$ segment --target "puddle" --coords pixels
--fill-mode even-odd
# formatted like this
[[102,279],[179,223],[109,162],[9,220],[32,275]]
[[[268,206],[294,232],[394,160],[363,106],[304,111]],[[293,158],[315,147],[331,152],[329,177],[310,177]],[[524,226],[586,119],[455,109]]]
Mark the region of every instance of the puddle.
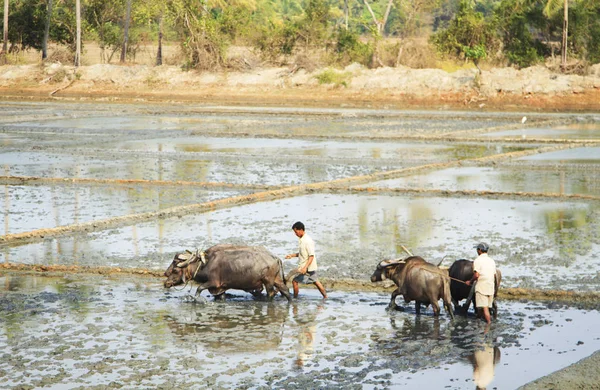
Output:
[[[234,291],[227,302],[208,301],[202,305],[186,303],[186,291],[164,290],[158,282],[146,280],[81,277],[47,278],[32,276],[2,276],[0,280],[0,347],[3,352],[0,367],[5,388],[29,386],[50,389],[68,389],[98,386],[133,388],[149,387],[248,388],[387,388],[394,387],[444,389],[473,388],[485,380],[490,388],[514,388],[576,362],[599,349],[599,336],[594,327],[600,320],[600,312],[553,304],[500,302],[500,317],[484,335],[485,325],[474,318],[457,317],[453,322],[444,314],[438,319],[433,318],[430,307],[417,318],[411,305],[406,312],[386,312],[388,294],[331,292],[328,301],[319,300],[317,290],[302,289],[300,298],[289,305],[280,296],[272,303],[252,300],[250,294]],[[486,379],[482,373],[486,370],[492,371]]]
[[5,249],[2,255],[6,261],[47,264],[71,264],[166,269],[174,253],[183,249],[204,248],[223,242],[264,245],[281,258],[297,246],[290,225],[301,219],[316,242],[320,269],[324,277],[368,280],[378,260],[407,256],[400,245],[436,264],[446,255],[446,266],[454,259],[476,257],[471,246],[482,239],[491,244],[490,255],[495,258],[503,273],[503,286],[510,287],[573,289],[583,291],[595,291],[600,284],[598,255],[600,250],[599,205],[592,203],[452,198],[357,195],[322,195],[317,194],[248,205],[206,213],[137,224],[125,227]]
[[575,163],[596,164],[600,164],[600,147],[588,147],[584,148],[580,148],[570,149],[553,152],[539,154],[525,157],[520,160],[526,161],[537,161],[560,162]]
[[132,214],[150,212],[172,207],[205,202],[249,193],[249,191],[208,191],[186,186],[182,188],[172,187],[162,187],[154,188],[147,186],[130,187],[120,186],[94,186],[80,187],[64,185],[54,186],[27,186],[5,185],[0,187],[3,200],[2,224],[0,235],[11,234],[46,228],[50,228]]
[[542,128],[527,128],[516,130],[512,130],[502,131],[485,134],[483,136],[491,137],[495,138],[500,137],[513,137],[543,139],[600,139],[600,123],[575,123],[567,125],[551,128],[552,127]]
[[370,183],[358,187],[389,188],[434,189],[457,191],[485,191],[508,192],[524,192],[554,194],[564,194],[597,195],[600,191],[600,175],[594,170],[578,170],[555,167],[528,169],[524,167],[510,166],[501,166],[497,167],[465,167],[451,168],[424,173],[419,173],[409,176],[396,179]]

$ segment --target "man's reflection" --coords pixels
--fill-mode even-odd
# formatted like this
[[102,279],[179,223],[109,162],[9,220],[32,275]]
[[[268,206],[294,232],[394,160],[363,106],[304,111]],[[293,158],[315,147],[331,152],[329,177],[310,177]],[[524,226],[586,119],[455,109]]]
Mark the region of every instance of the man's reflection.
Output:
[[499,348],[486,343],[485,345],[478,347],[470,358],[471,362],[473,365],[473,379],[477,389],[486,389],[489,384],[493,381],[495,366],[500,360],[501,353]]
[[296,367],[300,368],[304,367],[305,363],[312,358],[314,347],[313,347],[317,324],[316,320],[318,313],[322,311],[323,307],[323,304],[317,304],[316,309],[312,306],[306,307],[307,311],[299,314],[299,309],[298,304],[293,304],[293,312],[294,318],[298,326],[297,330],[298,344],[298,351],[297,358],[295,362]]

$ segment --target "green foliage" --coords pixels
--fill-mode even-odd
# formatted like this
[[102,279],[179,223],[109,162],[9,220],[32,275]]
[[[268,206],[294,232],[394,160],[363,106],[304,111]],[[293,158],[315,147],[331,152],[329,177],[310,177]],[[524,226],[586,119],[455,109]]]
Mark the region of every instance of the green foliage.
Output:
[[510,64],[514,64],[521,68],[533,65],[542,61],[545,54],[549,54],[549,48],[538,39],[537,40],[531,32],[536,30],[549,32],[553,31],[549,28],[547,19],[542,15],[543,9],[541,3],[525,2],[517,0],[502,0],[495,13],[495,19],[504,47],[504,53]]
[[333,84],[334,87],[341,87],[339,86],[347,87],[350,82],[350,78],[351,74],[348,72],[341,72],[328,68],[323,71],[315,76],[319,83],[320,84]]
[[[47,6],[45,1],[17,0],[9,2],[9,29],[8,34],[12,51],[26,50],[32,48],[37,50],[41,50],[47,14]],[[62,22],[54,24],[51,21],[50,30],[50,39],[61,44],[69,44],[74,42],[74,37]],[[65,16],[65,3],[59,6],[55,5],[53,11],[54,18],[61,18]],[[3,18],[3,7],[0,14]]]
[[249,9],[244,5],[231,4],[226,6],[220,4],[210,9],[203,1],[195,0],[171,0],[166,4],[175,29],[182,42],[182,50],[186,57],[185,68],[202,69],[214,69],[226,65],[226,49],[249,19]]
[[344,28],[339,28],[334,37],[336,42],[335,49],[335,62],[339,64],[346,65],[353,62],[357,62],[364,65],[368,65],[370,63],[374,48],[372,44],[361,42],[357,33],[348,30]]
[[286,23],[279,25],[272,24],[261,29],[257,37],[256,37],[254,45],[265,59],[272,61],[276,61],[281,56],[289,56],[293,53],[299,38],[298,25],[288,20]]
[[466,0],[461,0],[458,11],[454,18],[450,22],[447,28],[439,31],[431,36],[431,41],[440,53],[451,55],[461,58],[469,58],[476,61],[486,57],[486,53],[495,51],[499,45],[494,32],[493,24],[485,18],[481,12],[476,11],[470,1]]
[[481,45],[475,45],[474,47],[464,46],[463,45],[462,51],[463,51],[466,58],[472,60],[476,65],[482,59],[486,58],[487,55],[486,50],[484,45],[480,44]]
[[600,15],[600,1],[581,2],[571,9],[569,14],[570,34],[569,40],[573,51],[578,54],[584,59],[592,63],[600,63],[600,18],[597,16]]

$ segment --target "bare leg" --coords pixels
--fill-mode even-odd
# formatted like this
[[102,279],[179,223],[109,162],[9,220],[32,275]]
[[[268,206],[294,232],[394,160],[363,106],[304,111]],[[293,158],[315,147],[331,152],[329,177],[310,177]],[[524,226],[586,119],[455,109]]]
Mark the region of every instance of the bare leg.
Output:
[[314,284],[320,292],[322,295],[325,300],[327,297],[327,295],[324,286],[318,281],[317,280]]
[[489,325],[491,322],[490,312],[488,307],[483,307],[483,315],[485,320]]
[[293,281],[293,294],[294,298],[298,298],[299,290],[299,286],[297,281]]

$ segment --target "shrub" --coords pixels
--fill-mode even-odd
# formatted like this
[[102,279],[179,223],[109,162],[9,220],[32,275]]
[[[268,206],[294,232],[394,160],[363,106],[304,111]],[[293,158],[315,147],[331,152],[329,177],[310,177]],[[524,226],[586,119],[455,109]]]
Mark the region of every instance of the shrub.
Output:
[[342,86],[347,87],[351,81],[349,79],[351,75],[349,72],[340,72],[333,69],[329,68],[316,75],[315,78],[318,80],[319,84],[332,84],[336,87]]

